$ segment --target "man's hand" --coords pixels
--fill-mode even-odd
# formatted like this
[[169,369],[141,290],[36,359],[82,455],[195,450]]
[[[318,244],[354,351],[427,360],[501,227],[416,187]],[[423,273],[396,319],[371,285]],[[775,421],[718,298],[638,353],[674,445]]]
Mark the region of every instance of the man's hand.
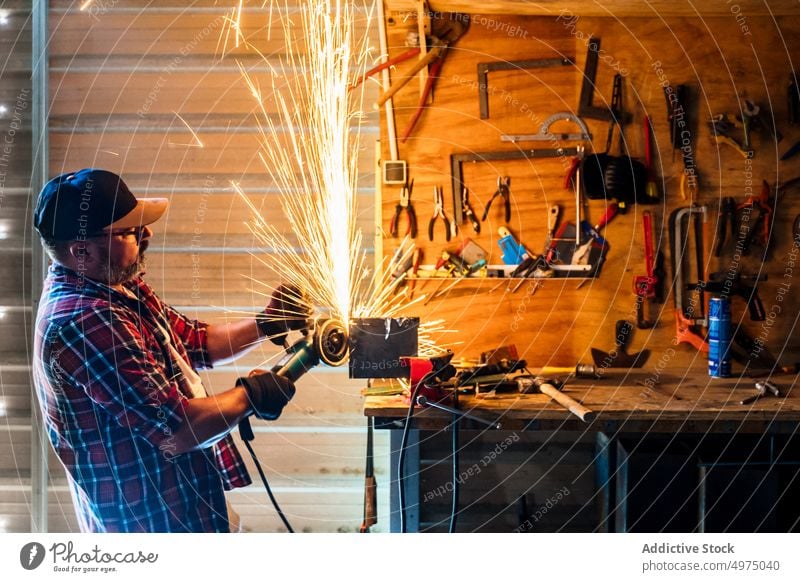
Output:
[[273,293],[270,301],[265,310],[256,316],[256,321],[261,335],[267,337],[277,345],[283,345],[289,330],[301,330],[307,328],[311,312],[311,307],[304,298],[301,292],[297,287],[288,285],[281,285]]
[[253,372],[248,376],[237,379],[236,386],[240,386],[246,389],[253,411],[258,418],[265,420],[276,420],[280,415],[283,409],[293,397],[296,391],[293,383],[289,380],[272,372],[263,372],[259,370]]

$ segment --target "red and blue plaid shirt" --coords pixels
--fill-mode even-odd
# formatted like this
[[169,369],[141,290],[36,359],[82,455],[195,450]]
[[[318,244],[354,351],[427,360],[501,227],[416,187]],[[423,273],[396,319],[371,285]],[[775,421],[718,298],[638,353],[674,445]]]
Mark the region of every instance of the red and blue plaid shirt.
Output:
[[162,302],[140,277],[125,286],[136,298],[84,277],[58,264],[51,266],[37,315],[34,361],[34,380],[50,442],[66,468],[81,529],[92,532],[229,532],[224,490],[249,485],[251,480],[230,435],[207,449],[175,455],[173,436],[183,421],[181,406],[191,396],[170,351],[169,343],[195,368],[212,367],[206,347],[207,324],[189,319]]

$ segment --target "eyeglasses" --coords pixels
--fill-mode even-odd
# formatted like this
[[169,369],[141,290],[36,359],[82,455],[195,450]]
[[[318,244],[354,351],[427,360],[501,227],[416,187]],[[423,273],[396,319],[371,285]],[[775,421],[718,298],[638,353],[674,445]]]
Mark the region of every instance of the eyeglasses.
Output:
[[140,239],[146,227],[141,226],[139,227],[134,227],[126,229],[114,231],[100,232],[89,236],[86,238],[100,238],[108,236],[117,236],[122,238],[126,238],[130,236],[134,236],[138,239]]

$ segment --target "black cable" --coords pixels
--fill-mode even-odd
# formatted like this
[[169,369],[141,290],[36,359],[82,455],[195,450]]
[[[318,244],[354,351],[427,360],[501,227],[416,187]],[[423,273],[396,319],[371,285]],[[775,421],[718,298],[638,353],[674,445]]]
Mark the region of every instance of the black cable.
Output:
[[400,529],[401,533],[406,533],[405,514],[404,470],[405,456],[405,452],[407,444],[408,432],[416,402],[417,394],[419,390],[430,377],[435,377],[437,372],[432,370],[422,378],[413,389],[410,400],[409,407],[402,435],[398,460],[398,488]]
[[[447,533],[455,533],[459,500],[459,494],[460,488],[458,471],[459,463],[458,459],[459,441],[459,421],[461,414],[452,414],[452,423],[451,427],[452,433],[452,470],[453,486],[451,512],[449,528]],[[454,401],[454,407],[457,407],[457,401]]]
[[240,424],[240,435],[254,462],[266,491],[276,511],[289,533],[295,533],[280,507],[268,483],[267,479],[259,461],[250,443],[254,437],[249,423],[249,419],[245,418]]

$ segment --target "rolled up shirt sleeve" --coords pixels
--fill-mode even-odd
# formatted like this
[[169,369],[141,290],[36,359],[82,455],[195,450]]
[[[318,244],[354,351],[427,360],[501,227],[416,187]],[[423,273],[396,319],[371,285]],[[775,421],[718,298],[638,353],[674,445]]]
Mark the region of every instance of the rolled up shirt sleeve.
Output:
[[82,388],[89,398],[115,419],[123,428],[127,428],[157,446],[180,427],[184,419],[182,407],[186,399],[174,383],[169,381],[164,372],[152,356],[142,335],[130,319],[119,313],[113,315],[110,326],[107,313],[100,314],[90,310],[80,318],[63,326],[59,335],[64,345],[55,356],[61,373],[68,374],[74,383]]

